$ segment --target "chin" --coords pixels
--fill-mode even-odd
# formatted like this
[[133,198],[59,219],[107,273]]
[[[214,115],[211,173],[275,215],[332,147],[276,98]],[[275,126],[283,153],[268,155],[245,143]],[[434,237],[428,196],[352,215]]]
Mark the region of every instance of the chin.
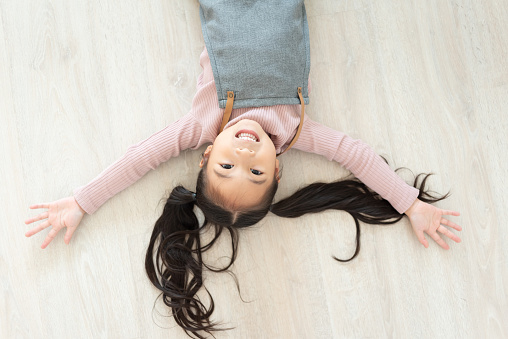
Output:
[[261,126],[257,121],[249,119],[244,119],[240,120],[237,124],[237,125],[240,124],[252,124],[250,123],[257,125],[257,126]]

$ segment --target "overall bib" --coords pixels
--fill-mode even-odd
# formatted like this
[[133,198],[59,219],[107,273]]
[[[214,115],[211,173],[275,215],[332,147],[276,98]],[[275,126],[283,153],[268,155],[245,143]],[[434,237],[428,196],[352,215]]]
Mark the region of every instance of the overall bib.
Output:
[[210,59],[217,91],[219,107],[225,108],[223,120],[219,132],[220,133],[229,120],[233,108],[258,107],[291,104],[302,104],[301,120],[296,134],[288,147],[281,154],[285,152],[296,142],[303,124],[305,104],[309,104],[308,91],[308,81],[310,69],[310,47],[307,17],[303,0],[200,0],[200,16],[204,40]]

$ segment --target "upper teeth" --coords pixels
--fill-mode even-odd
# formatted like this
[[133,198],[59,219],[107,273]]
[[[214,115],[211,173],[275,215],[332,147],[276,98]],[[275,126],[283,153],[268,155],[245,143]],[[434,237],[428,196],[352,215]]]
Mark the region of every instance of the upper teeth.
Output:
[[254,135],[247,133],[240,133],[238,136],[238,138],[248,140],[257,141],[257,139]]

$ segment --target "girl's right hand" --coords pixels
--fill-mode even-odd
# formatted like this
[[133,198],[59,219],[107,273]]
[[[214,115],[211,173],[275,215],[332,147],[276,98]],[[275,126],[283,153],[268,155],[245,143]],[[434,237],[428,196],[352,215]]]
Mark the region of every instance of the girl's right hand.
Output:
[[24,224],[30,224],[39,220],[48,219],[26,233],[25,236],[29,237],[41,231],[49,226],[53,226],[40,248],[45,249],[63,227],[68,227],[64,238],[65,243],[69,244],[72,236],[83,217],[86,212],[81,208],[73,196],[72,196],[49,203],[46,203],[31,205],[29,209],[47,208],[48,210],[31,219],[26,220]]
[[446,226],[453,228],[457,231],[461,231],[462,227],[445,218],[444,215],[460,216],[459,212],[447,210],[443,210],[417,199],[405,213],[409,218],[414,232],[421,243],[422,243],[426,249],[429,245],[424,236],[424,232],[426,233],[443,248],[447,250],[449,249],[449,245],[440,237],[439,233],[446,236],[454,241],[458,243],[462,241],[460,238],[445,227]]

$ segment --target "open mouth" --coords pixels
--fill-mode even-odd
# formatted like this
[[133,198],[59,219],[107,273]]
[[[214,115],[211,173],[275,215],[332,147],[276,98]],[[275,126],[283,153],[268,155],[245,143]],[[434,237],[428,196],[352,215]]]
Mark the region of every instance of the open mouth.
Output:
[[250,130],[240,130],[235,136],[235,137],[243,140],[247,140],[257,142],[259,142],[259,137],[254,131]]

